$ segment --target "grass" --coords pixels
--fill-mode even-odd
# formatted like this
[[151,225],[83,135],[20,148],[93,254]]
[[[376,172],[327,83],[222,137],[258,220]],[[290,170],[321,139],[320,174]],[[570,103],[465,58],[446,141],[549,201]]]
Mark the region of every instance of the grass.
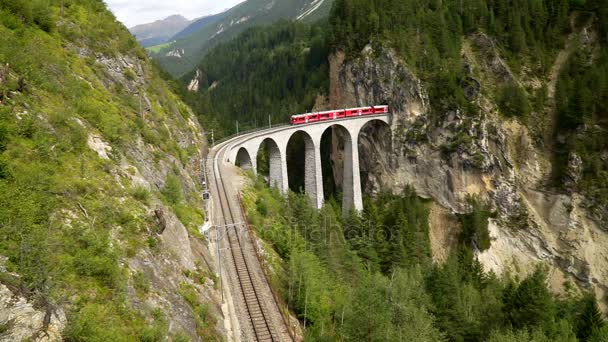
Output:
[[209,314],[209,307],[205,304],[200,302],[197,289],[192,285],[185,283],[181,283],[178,292],[189,305],[194,313],[196,325],[197,334],[201,337],[203,341],[220,341],[219,337],[215,335],[215,322]]
[[133,284],[135,289],[137,293],[140,298],[143,298],[149,293],[150,289],[150,284],[148,280],[143,272],[140,271],[133,274]]
[[149,47],[146,48],[147,51],[154,53],[158,53],[162,50],[173,45],[173,42],[169,42],[165,43]]
[[[7,81],[0,84],[0,93],[4,96],[0,108],[0,255],[7,257],[6,270],[19,274],[20,286],[28,293],[35,293],[55,305],[59,302],[65,308],[68,321],[64,336],[66,340],[112,341],[134,340],[159,341],[167,335],[165,319],[142,308],[134,309],[126,292],[129,275],[125,261],[145,248],[156,249],[157,240],[149,237],[154,222],[148,206],[163,195],[157,190],[133,186],[131,178],[135,173],[123,174],[120,164],[131,163],[138,166],[130,155],[141,137],[145,142],[142,154],[152,156],[161,165],[171,165],[176,160],[187,163],[193,146],[182,149],[171,137],[191,133],[185,122],[183,106],[148,62],[145,53],[100,1],[76,0],[67,2],[60,21],[59,1],[43,1],[46,11],[33,19],[5,10],[6,1],[0,0],[0,61],[9,65]],[[124,90],[140,75],[128,66],[121,70],[123,85],[98,60],[102,54],[106,60],[122,56],[142,65],[145,84],[140,89],[145,92],[154,107],[142,118],[136,97]],[[180,200],[180,217],[188,227],[194,227],[203,219],[192,194],[183,194]],[[113,148],[109,160],[103,159],[86,145],[90,134],[96,134]],[[133,283],[140,297],[153,289],[142,273],[133,275]],[[61,22],[56,28],[48,23]]]

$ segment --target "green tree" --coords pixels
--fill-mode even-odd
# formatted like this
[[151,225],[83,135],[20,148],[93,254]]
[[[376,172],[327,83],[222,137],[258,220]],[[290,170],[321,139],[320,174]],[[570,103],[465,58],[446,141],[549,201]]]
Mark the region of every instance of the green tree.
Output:
[[505,305],[504,310],[506,317],[513,327],[517,329],[528,327],[538,327],[542,328],[548,325],[555,315],[556,306],[553,298],[546,285],[546,272],[538,267],[534,272],[527,277],[517,286],[511,284],[505,289],[504,296]]
[[596,298],[593,294],[586,294],[582,299],[580,303],[579,313],[577,315],[575,324],[576,336],[583,341],[589,340],[596,332],[601,330],[606,324],[602,314],[598,306]]
[[524,119],[530,114],[531,106],[526,93],[520,86],[513,82],[512,82],[502,87],[498,101],[499,108],[504,115],[511,117],[516,117]]
[[491,240],[488,227],[489,224],[488,219],[493,216],[489,206],[476,198],[472,197],[468,199],[469,213],[459,215],[458,218],[461,225],[461,231],[459,235],[460,242],[468,246],[473,245],[480,251],[484,251],[491,247]]
[[595,329],[590,336],[587,341],[590,342],[600,342],[607,341],[608,339],[608,326],[604,324],[602,328]]

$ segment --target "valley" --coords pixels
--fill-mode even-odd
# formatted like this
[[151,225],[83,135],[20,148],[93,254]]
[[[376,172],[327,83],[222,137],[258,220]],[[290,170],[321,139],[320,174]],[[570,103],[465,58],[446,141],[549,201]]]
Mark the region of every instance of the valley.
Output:
[[129,8],[96,0],[0,0],[0,341],[493,341],[608,341],[608,41],[608,6],[602,0],[473,0],[469,1],[399,0],[245,0],[222,12],[185,13],[178,1],[167,8],[148,2],[150,11],[163,9],[161,20],[128,29],[114,15]]

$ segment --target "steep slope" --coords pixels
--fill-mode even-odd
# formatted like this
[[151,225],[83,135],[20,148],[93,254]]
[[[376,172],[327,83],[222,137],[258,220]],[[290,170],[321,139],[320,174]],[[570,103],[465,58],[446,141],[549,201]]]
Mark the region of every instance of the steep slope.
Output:
[[184,97],[197,113],[205,113],[199,117],[209,129],[214,129],[216,137],[220,138],[235,133],[234,121],[238,119],[241,130],[245,130],[268,124],[269,118],[276,123],[287,122],[290,113],[311,110],[317,96],[326,92],[327,84],[326,78],[328,67],[326,59],[327,50],[323,31],[317,27],[299,23],[280,22],[269,26],[249,29],[232,40],[213,49],[206,55],[196,71],[183,77],[181,84],[190,88]]
[[139,43],[144,47],[148,47],[164,43],[170,40],[175,35],[191,24],[191,21],[180,15],[173,15],[164,19],[155,21],[155,22],[146,24],[138,25],[129,29],[129,30],[136,38]]
[[232,39],[238,34],[251,27],[271,24],[281,19],[307,21],[311,22],[327,16],[334,0],[287,0],[283,1],[269,0],[248,0],[223,13],[220,19],[206,24],[197,31],[188,36],[181,39],[153,55],[154,59],[159,62],[162,68],[173,75],[179,77],[193,70],[209,50],[218,44]]
[[0,338],[8,340],[91,340],[104,341],[186,339],[219,340],[223,329],[215,324],[219,315],[219,294],[214,283],[213,262],[199,229],[205,222],[199,187],[201,156],[207,147],[204,133],[191,111],[171,92],[130,34],[105,7],[101,0],[52,1],[2,0],[0,6]]
[[[375,103],[389,103],[393,113],[391,149],[388,158],[380,158],[374,152],[388,142],[369,140],[362,144],[374,147],[360,152],[365,183],[370,192],[411,184],[423,197],[430,198],[455,215],[470,212],[470,198],[478,198],[490,205],[497,217],[489,219],[489,232],[476,232],[469,242],[485,268],[500,274],[527,274],[539,263],[550,268],[550,284],[556,292],[564,291],[566,282],[577,284],[580,289],[591,291],[605,310],[608,282],[606,244],[608,240],[606,229],[605,146],[607,85],[603,78],[607,66],[605,32],[606,9],[590,1],[583,13],[564,2],[555,7],[553,2],[544,2],[541,7],[530,9],[522,2],[507,9],[489,3],[469,9],[461,22],[450,17],[458,12],[458,2],[446,2],[445,8],[437,8],[429,2],[426,14],[410,13],[410,21],[389,20],[393,28],[360,20],[360,13],[372,11],[371,17],[399,16],[408,7],[392,8],[392,14],[352,5],[355,1],[338,2],[332,22],[334,42],[341,48],[330,59],[330,92],[328,100],[332,108]],[[551,70],[560,70],[556,111],[546,110],[554,92],[546,92],[552,78]],[[499,13],[514,13],[530,32],[525,34],[504,23]],[[446,221],[437,223],[447,237],[462,229]],[[434,15],[438,16],[432,21],[445,23],[427,31],[418,29]],[[349,39],[352,27],[358,27],[358,38],[368,29],[364,39]],[[545,139],[548,135],[560,147],[551,151]],[[578,52],[569,57],[570,41],[573,36]],[[383,41],[371,39],[381,30],[388,39]],[[488,12],[493,13],[493,22],[486,22]],[[566,58],[568,67],[559,68]]]
[[182,30],[175,34],[170,40],[170,41],[182,39],[187,37],[198,31],[203,27],[212,23],[218,20],[222,17],[224,13],[220,13],[218,14],[212,15],[193,20],[191,23]]
[[[329,63],[327,96],[318,98],[314,109],[342,108],[382,103],[390,105],[393,113],[392,134],[361,134],[360,139],[360,163],[364,193],[374,195],[385,189],[398,189],[410,184],[419,195],[434,201],[430,228],[437,261],[463,243],[475,253],[486,269],[501,274],[526,275],[539,264],[550,268],[550,284],[556,292],[569,292],[572,284],[593,294],[605,310],[608,279],[606,259],[608,191],[606,173],[608,169],[607,132],[608,85],[607,22],[608,9],[603,1],[572,2],[515,0],[508,3],[492,1],[446,1],[336,0],[325,36],[330,45]],[[200,87],[192,103],[211,110],[218,122],[227,117],[227,132],[235,119],[247,123],[264,121],[263,110],[286,118],[296,106],[283,106],[295,96],[301,105],[324,87],[322,82],[298,96],[303,83],[289,71],[283,71],[282,64],[297,65],[297,60],[285,45],[269,45],[266,54],[252,38],[272,37],[273,26],[243,33],[234,45],[226,44],[211,51],[197,72],[189,75],[186,84]],[[237,74],[226,76],[216,73],[230,63],[207,63],[222,50],[225,56],[239,56],[238,61],[261,61],[235,67]],[[485,223],[470,229],[462,229],[468,214]],[[340,170],[341,157],[331,157],[334,170]],[[266,70],[268,60],[277,65],[276,72]],[[307,82],[316,78],[320,69],[314,69]],[[333,151],[340,151],[339,140],[334,139]],[[241,86],[221,89],[233,81]],[[303,44],[302,56],[311,51]],[[454,240],[464,231],[469,235]]]

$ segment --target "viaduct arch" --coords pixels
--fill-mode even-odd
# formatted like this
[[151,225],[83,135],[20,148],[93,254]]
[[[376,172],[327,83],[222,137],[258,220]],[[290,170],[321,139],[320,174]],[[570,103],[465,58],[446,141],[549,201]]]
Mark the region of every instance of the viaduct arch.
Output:
[[297,133],[303,133],[305,144],[305,167],[304,178],[305,190],[315,207],[321,208],[324,200],[323,191],[323,180],[321,166],[321,139],[324,132],[334,126],[342,127],[347,134],[344,149],[343,192],[343,211],[347,212],[352,208],[359,211],[363,209],[359,163],[359,152],[358,145],[360,132],[368,123],[378,120],[390,126],[390,114],[381,114],[377,115],[369,115],[297,125],[281,126],[245,134],[231,140],[225,160],[245,169],[257,170],[257,154],[264,142],[268,148],[270,169],[269,176],[270,184],[277,187],[281,192],[286,193],[289,188],[287,168],[287,146],[291,138]]

